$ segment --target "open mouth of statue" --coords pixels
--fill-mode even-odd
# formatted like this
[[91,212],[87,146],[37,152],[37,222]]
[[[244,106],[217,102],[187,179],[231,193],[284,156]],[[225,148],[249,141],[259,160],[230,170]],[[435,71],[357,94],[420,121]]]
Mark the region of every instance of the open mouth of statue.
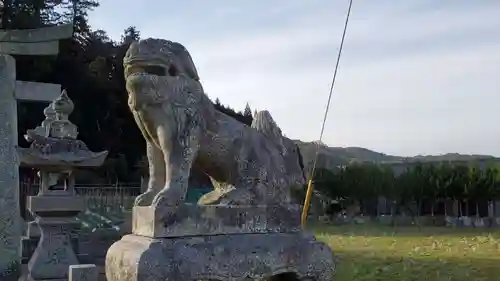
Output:
[[166,67],[163,65],[151,65],[143,64],[145,65],[137,64],[132,64],[134,65],[130,65],[126,66],[125,75],[125,77],[127,77],[135,75],[143,75],[148,74],[146,75],[167,76],[177,76],[178,72],[177,68],[173,65]]

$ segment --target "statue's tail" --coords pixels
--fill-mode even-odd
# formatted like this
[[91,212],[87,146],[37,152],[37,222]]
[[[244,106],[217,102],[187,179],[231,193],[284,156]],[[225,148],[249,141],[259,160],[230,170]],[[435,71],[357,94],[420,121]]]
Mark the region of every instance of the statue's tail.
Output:
[[277,125],[271,116],[271,114],[266,110],[256,112],[252,122],[251,127],[255,129],[263,134],[274,143],[282,148],[281,151],[283,151],[283,136],[281,130]]
[[254,113],[254,118],[251,127],[263,134],[275,144],[284,158],[286,163],[287,169],[291,174],[298,175],[297,182],[305,184],[304,167],[299,148],[293,141],[283,136],[282,131],[275,122],[268,111],[264,110]]

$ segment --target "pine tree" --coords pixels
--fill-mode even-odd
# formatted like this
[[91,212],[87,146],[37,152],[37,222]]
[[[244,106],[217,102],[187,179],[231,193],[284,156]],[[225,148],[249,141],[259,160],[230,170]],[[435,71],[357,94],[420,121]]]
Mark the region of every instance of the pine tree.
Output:
[[252,111],[248,103],[247,102],[244,110],[243,115],[243,116],[248,117],[252,117]]
[[121,44],[126,46],[130,45],[130,43],[134,41],[138,41],[140,38],[140,33],[135,26],[130,26],[124,30],[124,34],[121,37]]

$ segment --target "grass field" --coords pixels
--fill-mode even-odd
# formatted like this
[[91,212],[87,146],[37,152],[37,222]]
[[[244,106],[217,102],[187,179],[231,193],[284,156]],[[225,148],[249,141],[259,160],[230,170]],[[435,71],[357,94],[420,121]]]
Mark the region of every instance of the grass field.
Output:
[[336,255],[337,263],[337,269],[335,281],[358,281],[367,280],[371,281],[380,280],[389,281],[393,280],[404,281],[412,280],[445,281],[492,281],[500,280],[500,231],[488,230],[470,229],[399,227],[366,226],[355,225],[351,226],[338,226],[318,227],[314,228],[318,238],[330,245]]

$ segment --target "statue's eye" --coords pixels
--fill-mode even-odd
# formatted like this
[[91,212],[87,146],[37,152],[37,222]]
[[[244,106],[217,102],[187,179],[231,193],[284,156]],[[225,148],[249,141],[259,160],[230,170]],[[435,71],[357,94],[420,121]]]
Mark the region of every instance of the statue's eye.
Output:
[[168,74],[171,76],[176,76],[178,75],[178,71],[176,67],[174,65],[170,65],[170,66],[168,70]]
[[144,69],[145,72],[152,75],[163,76],[167,75],[166,74],[165,68],[161,66],[149,65],[151,66],[145,66]]

